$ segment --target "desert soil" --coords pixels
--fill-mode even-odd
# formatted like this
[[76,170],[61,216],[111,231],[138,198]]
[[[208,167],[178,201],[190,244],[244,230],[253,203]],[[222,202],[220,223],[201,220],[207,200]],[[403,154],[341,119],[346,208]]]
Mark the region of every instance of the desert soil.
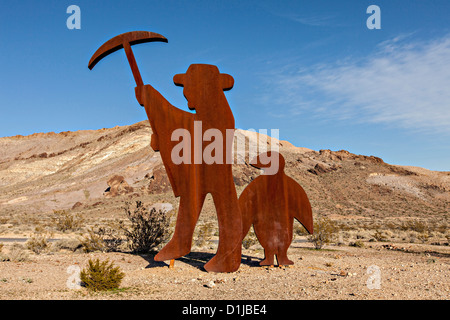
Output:
[[[206,273],[202,266],[215,254],[215,249],[204,249],[192,252],[188,255],[177,260],[172,270],[167,263],[153,261],[153,254],[143,255],[135,255],[124,253],[72,253],[62,251],[51,254],[30,254],[26,262],[16,262],[6,261],[0,262],[0,299],[165,299],[201,300],[220,299],[258,300],[361,299],[448,299],[450,295],[450,248],[446,246],[415,244],[396,244],[381,242],[373,242],[362,248],[347,246],[331,245],[316,251],[309,242],[294,242],[289,249],[288,255],[295,264],[289,267],[260,267],[259,262],[263,257],[262,250],[243,250],[242,264],[239,270],[233,273]],[[125,275],[119,290],[100,293],[91,293],[86,288],[72,289],[67,285],[76,275],[67,268],[74,265],[82,268],[86,267],[88,259],[108,259],[121,268]],[[379,269],[379,289],[374,281],[377,274],[371,266]],[[3,250],[8,250],[6,244]]]

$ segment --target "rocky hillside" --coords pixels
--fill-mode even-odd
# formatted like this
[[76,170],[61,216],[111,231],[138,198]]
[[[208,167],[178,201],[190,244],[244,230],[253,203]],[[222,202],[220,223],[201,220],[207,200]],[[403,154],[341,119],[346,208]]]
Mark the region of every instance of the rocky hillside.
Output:
[[[108,204],[123,198],[135,198],[157,195],[169,202],[176,203],[159,154],[149,147],[151,130],[146,120],[132,125],[107,129],[57,133],[39,133],[28,136],[19,136],[0,138],[0,214],[29,213],[39,214],[56,210],[87,210],[95,207],[99,210],[107,210]],[[327,215],[334,219],[383,218],[415,217],[437,219],[446,224],[450,206],[450,172],[437,172],[415,167],[409,167],[386,164],[382,159],[372,156],[356,155],[344,150],[338,151],[322,150],[318,151],[297,147],[287,142],[275,140],[286,160],[286,173],[298,181],[305,189],[311,201],[315,214]],[[234,179],[239,192],[260,173],[246,163],[234,165]],[[251,143],[256,143],[260,135],[238,129],[236,136],[247,137]]]

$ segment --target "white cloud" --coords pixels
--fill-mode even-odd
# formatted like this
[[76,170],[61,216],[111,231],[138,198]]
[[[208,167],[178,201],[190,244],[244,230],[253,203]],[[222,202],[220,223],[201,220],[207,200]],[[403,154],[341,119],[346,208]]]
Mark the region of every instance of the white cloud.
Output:
[[[313,67],[292,72],[279,72],[270,79],[276,83],[278,93],[277,100],[265,98],[279,105],[289,105],[291,116],[304,112],[317,112],[317,116],[335,119],[356,121],[366,123],[383,123],[405,128],[440,134],[450,134],[450,36],[425,43],[403,41],[407,38],[402,36],[380,44],[378,52],[367,58],[328,65],[317,65]],[[285,70],[293,70],[291,65]]]
[[312,26],[324,26],[333,25],[333,23],[335,16],[333,15],[317,15],[313,16],[290,14],[288,14],[284,16],[289,19],[300,23],[305,25]]

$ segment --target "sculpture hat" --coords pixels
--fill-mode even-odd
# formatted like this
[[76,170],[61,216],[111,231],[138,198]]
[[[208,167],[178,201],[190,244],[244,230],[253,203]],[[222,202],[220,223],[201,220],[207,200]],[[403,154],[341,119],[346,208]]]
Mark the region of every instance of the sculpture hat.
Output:
[[174,83],[178,86],[183,87],[189,82],[198,84],[203,82],[201,81],[214,81],[218,78],[220,82],[221,88],[225,91],[232,89],[234,84],[234,80],[232,76],[224,73],[220,73],[217,66],[206,64],[191,64],[186,73],[180,74],[176,74],[173,78]]

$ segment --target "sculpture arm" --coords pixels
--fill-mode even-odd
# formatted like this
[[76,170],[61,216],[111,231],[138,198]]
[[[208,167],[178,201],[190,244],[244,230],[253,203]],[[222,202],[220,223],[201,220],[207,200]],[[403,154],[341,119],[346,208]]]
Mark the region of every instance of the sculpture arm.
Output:
[[136,98],[140,105],[144,106],[153,132],[151,142],[151,146],[153,150],[158,151],[160,150],[160,142],[158,136],[163,135],[169,138],[174,129],[183,128],[192,122],[194,114],[184,111],[173,106],[155,89],[150,85],[145,85],[141,86],[137,86],[135,89]]
[[[164,102],[168,104],[167,100],[155,89],[150,85],[143,85],[135,87],[135,92],[136,98],[138,102],[141,106],[144,106],[152,129],[151,142],[150,144],[152,149],[155,151],[159,151],[160,149],[158,136],[156,127],[155,126],[153,112],[150,111],[157,105],[164,104]],[[155,102],[159,100],[159,103],[155,103]]]

